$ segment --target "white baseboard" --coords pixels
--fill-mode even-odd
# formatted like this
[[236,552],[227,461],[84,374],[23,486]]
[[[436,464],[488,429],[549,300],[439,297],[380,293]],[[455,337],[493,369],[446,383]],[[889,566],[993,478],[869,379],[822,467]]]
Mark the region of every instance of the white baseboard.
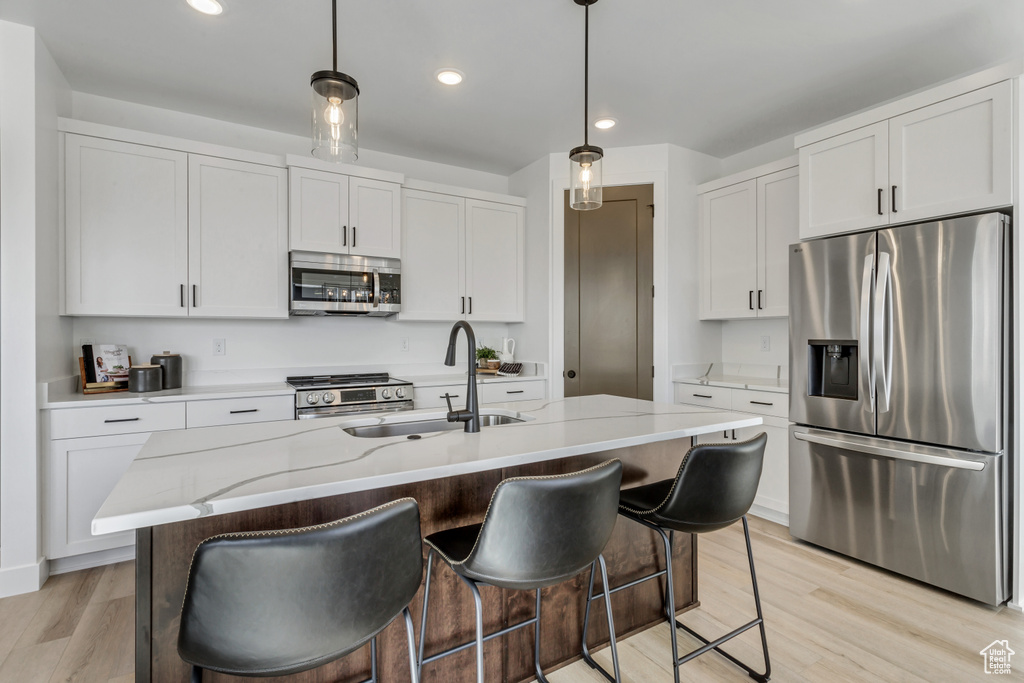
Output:
[[4,568],[0,569],[0,598],[38,591],[45,582],[49,574],[49,567],[47,561],[41,557],[37,562],[30,564]]
[[789,516],[788,512],[782,512],[776,509],[755,503],[751,507],[749,512],[753,515],[779,524],[787,528],[789,527]]
[[124,547],[61,558],[49,560],[49,574],[56,575],[135,559],[135,545]]

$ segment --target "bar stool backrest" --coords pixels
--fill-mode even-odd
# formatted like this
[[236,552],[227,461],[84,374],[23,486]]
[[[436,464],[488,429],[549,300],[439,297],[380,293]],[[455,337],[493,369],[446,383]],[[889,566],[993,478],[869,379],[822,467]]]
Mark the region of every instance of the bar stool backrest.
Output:
[[662,506],[655,510],[659,524],[679,531],[693,533],[709,532],[729,526],[747,513],[755,497],[763,465],[763,458],[767,437],[764,432],[746,441],[731,443],[698,445],[691,448],[682,462],[672,489]]
[[622,470],[621,461],[614,459],[579,472],[552,476],[521,477],[506,479],[495,489],[475,546],[465,561],[466,568],[493,585],[516,589],[534,589],[556,584],[580,572],[591,565],[606,546],[615,525]]
[[370,640],[409,604],[419,587],[423,570],[418,504],[407,497],[332,523],[296,529],[227,534],[204,540],[194,554],[183,604],[178,646],[182,660],[205,669],[244,676],[285,675],[311,669],[350,653]]

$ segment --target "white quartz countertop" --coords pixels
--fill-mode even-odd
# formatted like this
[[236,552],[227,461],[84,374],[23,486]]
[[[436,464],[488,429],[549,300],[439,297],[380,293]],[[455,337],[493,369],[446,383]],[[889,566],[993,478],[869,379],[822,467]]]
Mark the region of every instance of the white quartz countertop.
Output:
[[123,392],[84,394],[64,388],[52,390],[40,407],[44,409],[54,409],[83,407],[100,404],[107,406],[174,402],[249,397],[288,395],[294,395],[294,389],[284,382],[274,383],[246,384],[211,386],[197,386],[143,393]]
[[436,409],[404,412],[376,418],[342,417],[154,432],[101,507],[92,523],[93,534],[102,534],[287,503],[495,469],[761,424],[761,417],[694,406],[672,405],[605,395],[487,405],[481,412],[522,417],[523,423],[486,427],[476,434],[453,431],[426,433],[414,441],[406,437],[364,438],[348,435],[344,427],[445,417],[445,412]]
[[707,377],[685,378],[673,380],[678,384],[684,384],[744,389],[789,394],[789,378],[780,378],[750,377],[738,376],[719,376],[717,377]]
[[[466,384],[468,379],[467,373],[458,373],[414,376],[405,378],[417,387],[423,387]],[[547,377],[535,375],[510,377],[490,374],[477,374],[477,384],[517,381],[543,381]]]

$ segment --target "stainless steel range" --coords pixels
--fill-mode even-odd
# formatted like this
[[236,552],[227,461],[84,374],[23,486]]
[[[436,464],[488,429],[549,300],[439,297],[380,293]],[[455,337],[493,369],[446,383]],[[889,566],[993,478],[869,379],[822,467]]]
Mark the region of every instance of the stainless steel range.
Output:
[[296,420],[345,415],[361,415],[411,410],[413,406],[411,382],[390,377],[386,372],[365,374],[348,374],[287,377],[287,383],[296,389]]

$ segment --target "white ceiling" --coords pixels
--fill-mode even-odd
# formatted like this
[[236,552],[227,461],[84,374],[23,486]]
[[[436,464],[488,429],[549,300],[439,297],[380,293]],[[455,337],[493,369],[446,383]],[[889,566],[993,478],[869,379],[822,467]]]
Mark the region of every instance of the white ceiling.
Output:
[[[721,158],[948,78],[1020,55],[1024,44],[1024,0],[602,0],[591,8],[591,120],[608,115],[620,121],[610,132],[591,129],[591,143],[608,147],[669,142]],[[504,174],[512,173],[542,156],[583,144],[583,8],[567,0],[339,0],[339,68],[360,82],[360,145],[366,148]],[[74,90],[302,135],[309,135],[309,75],[331,67],[330,0],[222,0],[227,10],[219,18],[200,15],[180,0],[2,0],[0,18],[35,26]],[[465,71],[465,83],[455,88],[440,86],[432,76],[443,65]]]

